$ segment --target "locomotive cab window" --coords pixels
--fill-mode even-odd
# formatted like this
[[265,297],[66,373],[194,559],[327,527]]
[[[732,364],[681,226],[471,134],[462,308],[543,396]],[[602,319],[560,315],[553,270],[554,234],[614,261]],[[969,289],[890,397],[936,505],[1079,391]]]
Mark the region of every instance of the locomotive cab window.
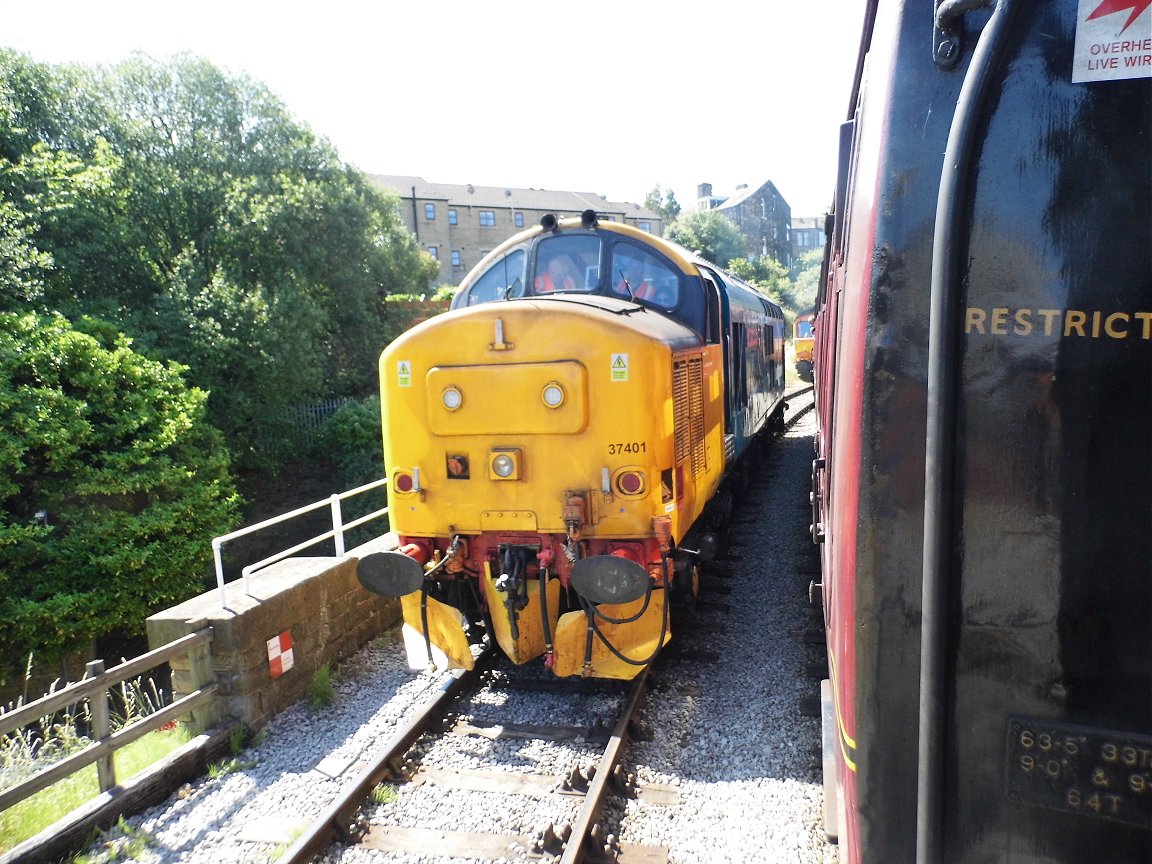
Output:
[[680,280],[676,272],[657,257],[642,247],[627,243],[619,243],[613,248],[611,274],[612,291],[616,294],[667,310],[675,308],[680,303]]
[[497,301],[520,296],[524,293],[525,273],[527,257],[525,249],[517,248],[497,260],[458,294],[452,305],[453,308]]
[[537,246],[533,286],[535,294],[549,294],[559,292],[594,292],[598,285],[601,241],[598,237],[585,235],[562,235],[541,240]]

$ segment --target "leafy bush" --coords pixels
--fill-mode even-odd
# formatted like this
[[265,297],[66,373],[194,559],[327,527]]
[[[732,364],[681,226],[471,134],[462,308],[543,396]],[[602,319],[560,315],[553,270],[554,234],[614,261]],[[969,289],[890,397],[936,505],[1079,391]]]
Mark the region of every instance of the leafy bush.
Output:
[[[140,633],[150,612],[200,593],[211,570],[211,538],[232,528],[239,503],[221,434],[205,421],[205,392],[185,386],[181,367],[149,360],[134,352],[123,335],[110,348],[71,327],[61,315],[0,313],[0,567],[0,664],[32,653],[46,663],[106,632]],[[0,679],[16,670],[0,666]]]
[[384,476],[382,441],[381,407],[379,397],[374,396],[358,401],[351,401],[337,409],[326,421],[318,437],[318,447],[334,464],[340,489],[348,489],[380,479]]

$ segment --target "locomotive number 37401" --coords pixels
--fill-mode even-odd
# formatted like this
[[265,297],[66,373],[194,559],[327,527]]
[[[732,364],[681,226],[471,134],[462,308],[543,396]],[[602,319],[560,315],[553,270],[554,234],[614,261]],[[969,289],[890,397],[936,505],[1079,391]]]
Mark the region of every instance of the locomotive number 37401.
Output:
[[647,453],[647,446],[646,442],[625,442],[623,443],[609,443],[608,448],[609,455],[632,454]]

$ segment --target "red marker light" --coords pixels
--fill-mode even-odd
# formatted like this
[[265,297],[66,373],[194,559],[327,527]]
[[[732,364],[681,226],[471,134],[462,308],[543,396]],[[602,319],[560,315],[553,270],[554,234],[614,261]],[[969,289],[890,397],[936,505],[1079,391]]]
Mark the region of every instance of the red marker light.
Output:
[[645,489],[645,484],[643,475],[639,472],[627,471],[622,473],[618,476],[616,482],[617,488],[623,495],[637,495],[643,493]]

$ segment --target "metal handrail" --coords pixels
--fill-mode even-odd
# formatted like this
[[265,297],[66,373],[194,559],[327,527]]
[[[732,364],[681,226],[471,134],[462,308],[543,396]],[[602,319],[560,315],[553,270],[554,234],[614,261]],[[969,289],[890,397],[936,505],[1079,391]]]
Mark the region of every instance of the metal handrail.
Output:
[[389,510],[387,506],[347,523],[342,522],[341,501],[386,485],[387,479],[383,478],[341,493],[335,493],[327,498],[213,539],[212,544],[217,582],[222,608],[227,609],[222,551],[225,543],[315,511],[326,506],[331,510],[332,529],[252,564],[246,565],[242,570],[245,594],[250,594],[250,578],[253,573],[309,547],[328,540],[334,540],[336,556],[345,555],[344,533],[388,514]]

